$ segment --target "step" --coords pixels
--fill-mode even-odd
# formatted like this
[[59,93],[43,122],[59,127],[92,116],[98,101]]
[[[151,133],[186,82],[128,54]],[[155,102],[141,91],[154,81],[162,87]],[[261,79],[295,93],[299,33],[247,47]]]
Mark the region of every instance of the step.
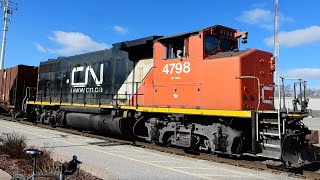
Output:
[[259,144],[263,146],[266,148],[271,148],[280,149],[280,145],[273,144],[261,143]]
[[272,136],[279,136],[279,134],[278,133],[264,132],[260,132],[261,135]]
[[261,122],[260,120],[260,124],[265,124],[278,125],[278,121],[266,121],[262,120]]

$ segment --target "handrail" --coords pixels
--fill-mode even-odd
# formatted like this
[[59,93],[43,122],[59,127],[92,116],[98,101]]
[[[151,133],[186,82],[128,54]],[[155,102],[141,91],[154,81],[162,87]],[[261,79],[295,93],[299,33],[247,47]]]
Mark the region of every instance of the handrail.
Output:
[[[236,79],[256,79],[258,83],[258,99],[257,112],[259,111],[260,101],[260,79],[258,77],[254,76],[238,76],[240,77],[236,77]],[[258,129],[259,123],[259,117],[260,116],[256,115],[256,139],[259,140],[259,127]]]
[[258,83],[258,100],[257,111],[259,111],[260,103],[261,99],[260,94],[260,79],[258,77],[254,76],[238,76],[240,77],[236,77],[236,79],[256,79]]

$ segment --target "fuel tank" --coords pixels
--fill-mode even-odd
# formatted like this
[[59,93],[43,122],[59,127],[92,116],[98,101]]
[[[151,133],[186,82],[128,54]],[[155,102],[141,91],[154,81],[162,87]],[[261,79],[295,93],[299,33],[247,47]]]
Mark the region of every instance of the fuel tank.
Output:
[[66,119],[69,126],[79,129],[84,130],[97,132],[103,134],[115,136],[117,137],[128,138],[132,137],[132,133],[133,123],[132,119],[123,118],[119,117],[115,117],[111,115],[100,115],[81,113],[69,113],[66,115]]

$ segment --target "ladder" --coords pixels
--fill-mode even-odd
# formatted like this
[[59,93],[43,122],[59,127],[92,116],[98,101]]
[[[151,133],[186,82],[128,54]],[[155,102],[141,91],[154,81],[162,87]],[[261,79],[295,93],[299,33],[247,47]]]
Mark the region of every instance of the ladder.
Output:
[[277,159],[281,157],[281,144],[284,131],[285,117],[281,117],[281,113],[279,117],[279,115],[277,111],[272,111],[268,112],[262,112],[257,115],[256,122],[256,130],[257,128],[256,140],[259,144],[261,148],[262,152],[258,155],[262,156],[274,158],[278,158]]

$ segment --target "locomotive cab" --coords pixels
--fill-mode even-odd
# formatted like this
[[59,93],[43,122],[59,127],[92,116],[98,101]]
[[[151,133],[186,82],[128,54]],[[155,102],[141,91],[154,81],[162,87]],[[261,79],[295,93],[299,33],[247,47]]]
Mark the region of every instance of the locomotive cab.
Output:
[[[153,85],[146,84],[140,90],[141,94],[147,91],[150,93],[144,93],[144,100],[140,101],[140,105],[145,106],[170,107],[200,109],[229,110],[273,110],[273,67],[272,54],[267,52],[255,49],[238,50],[238,38],[243,38],[244,43],[248,37],[246,32],[239,33],[233,29],[218,25],[204,29],[171,36],[163,37],[155,40],[153,57],[154,63],[154,67],[151,72],[153,75],[149,77]],[[255,79],[243,78],[247,76],[252,76],[257,78]],[[264,95],[262,100],[258,94]]]

